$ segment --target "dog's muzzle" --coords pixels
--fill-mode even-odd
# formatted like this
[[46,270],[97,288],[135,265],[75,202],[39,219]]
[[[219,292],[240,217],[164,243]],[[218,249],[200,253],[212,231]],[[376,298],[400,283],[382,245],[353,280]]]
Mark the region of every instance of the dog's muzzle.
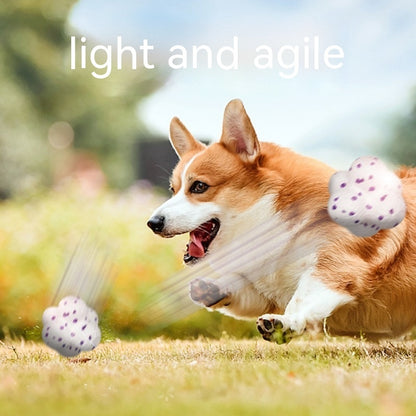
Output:
[[165,224],[165,218],[166,217],[157,215],[152,217],[151,217],[147,223],[148,226],[154,233],[159,234],[163,231]]

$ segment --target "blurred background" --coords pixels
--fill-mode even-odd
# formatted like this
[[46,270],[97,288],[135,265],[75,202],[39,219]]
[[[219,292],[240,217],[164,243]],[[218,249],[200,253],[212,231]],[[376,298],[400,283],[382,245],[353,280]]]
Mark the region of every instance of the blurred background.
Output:
[[[220,137],[223,109],[229,100],[237,97],[242,99],[261,140],[272,141],[325,161],[340,169],[346,169],[356,157],[373,154],[394,165],[416,163],[416,5],[412,0],[380,1],[376,6],[364,0],[330,2],[296,1],[224,1],[100,0],[8,0],[0,3],[0,337],[9,335],[39,338],[41,314],[50,301],[66,260],[82,234],[92,229],[97,230],[118,246],[116,280],[102,318],[107,337],[135,338],[150,335],[139,312],[146,291],[183,268],[180,260],[187,237],[163,240],[153,235],[145,226],[149,213],[165,199],[168,176],[177,159],[166,140],[170,119],[178,115],[197,138],[209,141]],[[339,70],[302,71],[290,81],[280,77],[277,69],[260,70],[253,68],[252,62],[256,46],[267,44],[275,50],[285,44],[303,44],[303,38],[317,35],[325,46],[337,44],[344,48],[344,66]],[[70,70],[70,36],[86,37],[89,44],[114,45],[119,34],[124,43],[138,48],[144,38],[155,46],[154,59],[156,69],[114,69],[107,79],[94,79],[90,70]],[[185,46],[208,44],[213,50],[231,45],[233,36],[239,36],[240,66],[237,72],[203,68],[171,71],[167,64],[170,47],[178,43]],[[253,323],[246,324],[211,313],[202,311],[156,333],[176,337],[208,336],[219,337],[224,331],[233,336],[250,336],[256,333]]]

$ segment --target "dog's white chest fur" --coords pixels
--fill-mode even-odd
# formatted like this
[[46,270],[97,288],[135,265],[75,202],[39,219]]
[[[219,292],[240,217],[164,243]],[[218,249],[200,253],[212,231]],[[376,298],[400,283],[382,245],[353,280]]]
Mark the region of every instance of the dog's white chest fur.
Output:
[[[213,269],[217,271],[221,278],[217,283],[223,291],[238,292],[238,296],[247,299],[237,313],[246,316],[252,315],[252,306],[248,307],[249,299],[249,292],[255,292],[269,302],[281,309],[286,307],[298,286],[300,278],[306,271],[312,268],[316,259],[316,249],[318,241],[313,242],[303,239],[301,235],[296,239],[295,236],[304,223],[288,226],[274,210],[275,195],[266,195],[246,211],[238,213],[230,211],[221,213],[222,229],[212,245],[214,256],[208,256],[207,260]],[[233,310],[227,313],[234,315]],[[227,260],[224,264],[224,256]],[[235,256],[229,254],[234,252]]]

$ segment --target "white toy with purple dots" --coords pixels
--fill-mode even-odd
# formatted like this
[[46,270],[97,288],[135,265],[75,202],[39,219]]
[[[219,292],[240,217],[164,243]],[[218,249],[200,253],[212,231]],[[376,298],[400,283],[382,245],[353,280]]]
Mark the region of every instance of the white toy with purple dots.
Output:
[[65,357],[73,357],[84,351],[90,351],[96,348],[101,339],[97,310],[101,308],[112,276],[112,260],[107,247],[86,236],[78,245],[70,257],[51,304],[56,305],[57,300],[60,299],[58,306],[51,306],[45,309],[42,318],[43,325],[42,332],[43,341],[50,347]]
[[101,337],[101,332],[98,323],[98,314],[81,299],[75,296],[67,296],[60,301],[58,307],[49,307],[44,311],[42,319],[43,323],[42,338],[47,345],[64,356],[71,357],[78,355],[82,351],[91,351],[100,343]]
[[348,171],[339,171],[332,176],[329,183],[330,198],[328,204],[328,212],[333,221],[345,227],[356,236],[366,237],[375,235],[378,231],[395,227],[404,219],[406,212],[406,206],[403,198],[401,181],[394,172],[390,171],[379,158],[371,156],[357,158]]

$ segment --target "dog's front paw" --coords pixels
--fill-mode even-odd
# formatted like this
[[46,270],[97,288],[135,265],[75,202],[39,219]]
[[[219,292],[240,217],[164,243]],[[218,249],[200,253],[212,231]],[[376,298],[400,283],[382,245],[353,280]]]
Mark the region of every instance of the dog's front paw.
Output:
[[266,314],[258,318],[257,323],[257,328],[259,332],[265,340],[269,341],[273,341],[279,344],[283,344],[289,342],[293,337],[294,331],[284,325],[283,321],[283,317],[279,315]]
[[191,281],[190,286],[190,296],[193,301],[198,304],[201,304],[206,307],[211,307],[216,308],[229,305],[230,294],[223,292],[214,280],[208,279],[198,278]]

